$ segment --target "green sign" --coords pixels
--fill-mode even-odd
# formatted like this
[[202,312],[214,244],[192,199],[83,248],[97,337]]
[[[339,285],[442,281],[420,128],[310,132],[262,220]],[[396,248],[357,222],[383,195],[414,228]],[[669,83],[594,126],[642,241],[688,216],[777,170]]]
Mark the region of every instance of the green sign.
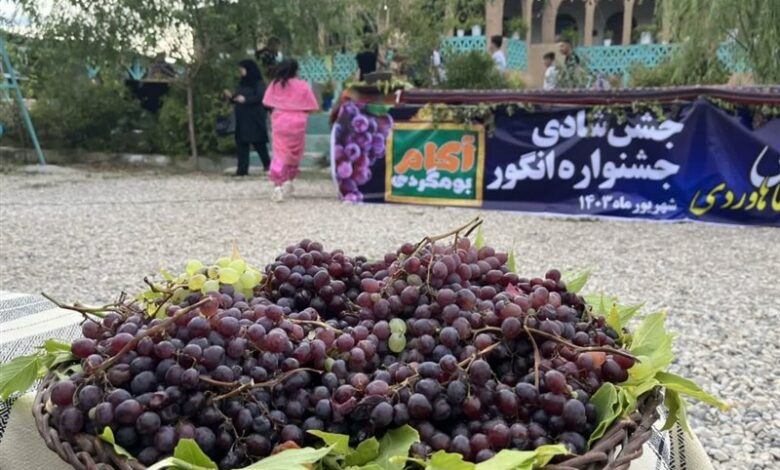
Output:
[[396,123],[387,144],[385,195],[386,201],[431,204],[471,206],[480,206],[482,201],[485,138],[483,126],[475,125],[416,123]]

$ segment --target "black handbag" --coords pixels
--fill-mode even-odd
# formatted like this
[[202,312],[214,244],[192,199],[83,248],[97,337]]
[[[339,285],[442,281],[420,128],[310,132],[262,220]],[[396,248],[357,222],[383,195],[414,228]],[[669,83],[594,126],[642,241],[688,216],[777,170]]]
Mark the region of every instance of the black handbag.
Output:
[[236,127],[236,121],[234,112],[229,112],[231,113],[217,116],[215,124],[215,131],[217,135],[222,136],[227,136],[235,133]]

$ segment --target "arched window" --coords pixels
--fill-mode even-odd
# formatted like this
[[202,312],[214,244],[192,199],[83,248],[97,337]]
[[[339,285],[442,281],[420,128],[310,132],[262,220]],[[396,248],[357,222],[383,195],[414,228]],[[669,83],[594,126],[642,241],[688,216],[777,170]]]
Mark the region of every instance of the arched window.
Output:
[[[624,12],[623,11],[612,14],[607,20],[605,24],[604,39],[611,39],[613,44],[621,44],[623,35],[623,24]],[[632,29],[635,28],[637,23],[635,18],[632,18]]]

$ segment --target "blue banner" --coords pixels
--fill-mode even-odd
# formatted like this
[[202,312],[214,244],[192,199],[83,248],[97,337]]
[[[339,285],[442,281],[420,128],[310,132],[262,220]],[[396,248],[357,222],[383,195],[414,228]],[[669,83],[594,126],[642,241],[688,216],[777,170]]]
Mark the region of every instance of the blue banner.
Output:
[[[457,152],[457,126],[444,138],[440,129],[426,121],[425,113],[418,107],[409,106],[392,109],[393,129],[386,138],[389,148],[393,149],[394,157],[374,166],[374,160],[384,160],[367,150],[370,176],[355,184],[337,177],[343,198],[354,201],[357,196],[345,196],[345,185],[363,201],[374,202],[399,200],[392,195],[401,189],[416,203],[475,205],[454,186],[459,158],[475,159],[481,186],[480,206],[484,208],[582,216],[601,216],[666,220],[687,220],[780,226],[780,118],[758,123],[749,112],[733,114],[700,99],[692,103],[663,108],[663,117],[649,111],[632,112],[628,107],[625,119],[598,114],[598,108],[573,108],[509,112],[501,106],[495,111],[492,132],[481,133],[475,143],[479,151],[473,157]],[[338,142],[362,141],[343,119],[334,151],[334,164],[345,159]],[[462,133],[474,132],[474,126],[466,126]]]
[[661,120],[648,111],[627,116],[626,123],[617,123],[614,117],[589,116],[590,109],[496,115],[495,133],[487,142],[485,161],[485,187],[483,207],[548,213],[646,218],[676,220],[682,219],[750,224],[780,225],[780,120],[776,119],[755,130],[749,116],[735,116],[702,100],[672,112],[667,110]]

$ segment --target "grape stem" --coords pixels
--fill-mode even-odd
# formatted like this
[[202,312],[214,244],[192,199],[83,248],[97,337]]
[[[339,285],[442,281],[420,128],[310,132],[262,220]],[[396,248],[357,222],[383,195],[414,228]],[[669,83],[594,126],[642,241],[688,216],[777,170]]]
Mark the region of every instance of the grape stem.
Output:
[[116,302],[98,307],[90,307],[78,305],[79,304],[69,305],[65,304],[55,299],[44,292],[41,292],[41,296],[53,303],[58,307],[63,309],[72,310],[81,313],[86,319],[95,321],[88,315],[93,315],[99,318],[104,318],[106,312],[113,312],[118,313],[125,317],[126,311],[119,307],[127,307],[122,304],[121,301],[124,297],[124,293],[120,296],[120,300]]
[[[625,357],[637,362],[641,362],[638,358],[628,352],[607,346],[578,346],[552,334],[539,330],[535,328],[527,327],[525,332],[536,334],[557,342],[573,349],[577,352],[604,352]],[[476,333],[487,331],[499,332],[503,331],[497,327],[487,326],[473,332]]]
[[539,391],[539,367],[541,360],[541,354],[535,339],[532,334],[527,324],[527,319],[530,317],[526,317],[523,323],[523,327],[530,339],[534,349],[534,374],[535,388]]
[[291,323],[304,325],[306,324],[319,326],[326,329],[330,329],[339,334],[343,333],[343,331],[324,322],[312,320],[288,319]]
[[165,331],[167,327],[186,314],[210,301],[211,297],[207,297],[187,307],[179,309],[174,315],[164,320],[155,326],[147,329],[136,335],[116,354],[112,356],[93,369],[92,372],[102,371],[114,364],[127,352],[137,345],[138,342],[145,337],[152,336]]
[[150,290],[154,292],[159,293],[173,294],[175,290],[182,287],[187,287],[184,285],[177,284],[173,283],[170,283],[169,287],[165,288],[159,285],[155,284],[149,280],[148,276],[144,276],[143,280],[150,288]]
[[449,237],[454,235],[457,236],[462,231],[467,230],[465,237],[467,236],[475,229],[484,222],[481,217],[477,216],[469,222],[462,226],[445,233],[437,235],[424,237],[418,244],[413,252],[408,256],[411,258],[417,254],[426,246],[435,244],[435,242]]
[[284,373],[271,380],[255,383],[252,381],[239,385],[239,382],[225,382],[212,379],[206,376],[200,376],[200,380],[212,385],[223,387],[237,387],[229,392],[217,396],[210,399],[210,403],[212,403],[238,395],[246,390],[257,388],[272,387],[281,383],[289,377],[300,372],[307,372],[322,373],[322,371],[310,368],[298,368]]

